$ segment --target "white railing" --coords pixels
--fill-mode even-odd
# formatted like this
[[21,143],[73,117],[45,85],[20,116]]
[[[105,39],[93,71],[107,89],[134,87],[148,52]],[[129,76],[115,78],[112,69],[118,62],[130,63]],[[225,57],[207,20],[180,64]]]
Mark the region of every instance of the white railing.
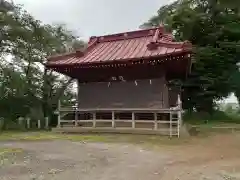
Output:
[[[58,124],[58,127],[62,127],[62,124],[69,123],[73,126],[77,127],[81,126],[81,128],[98,128],[105,127],[117,129],[120,128],[130,128],[134,129],[139,127],[136,126],[140,124],[145,124],[147,125],[143,128],[146,129],[158,131],[169,131],[169,135],[171,136],[175,135],[179,136],[179,130],[180,126],[179,115],[178,110],[168,110],[168,111],[170,118],[166,120],[160,119],[157,117],[162,114],[162,112],[166,113],[166,110],[163,111],[159,110],[155,112],[152,110],[149,111],[145,109],[145,110],[140,113],[146,113],[153,114],[154,119],[136,119],[136,113],[139,113],[139,111],[136,112],[130,109],[127,112],[126,109],[125,108],[123,112],[119,109],[115,111],[107,110],[102,111],[100,110],[82,111],[81,110],[71,111],[69,112],[80,113],[86,113],[91,114],[91,119],[84,119],[78,120],[80,119],[76,118],[73,120],[65,120],[61,118],[61,113],[67,114],[66,113],[66,111],[60,112]],[[112,118],[110,119],[97,119],[96,116],[98,112],[108,112],[112,114]],[[120,119],[116,118],[116,112],[118,113],[120,112],[129,113],[133,114],[131,119]],[[88,123],[88,127],[84,126]],[[119,124],[123,125],[124,123],[124,127]]]
[[[62,123],[70,123],[74,126],[77,127],[81,125],[81,128],[107,128],[118,129],[124,128],[141,129],[136,126],[142,124],[146,124],[150,126],[143,129],[147,129],[155,131],[164,131],[169,132],[169,136],[171,137],[175,135],[179,137],[180,135],[180,127],[182,123],[182,109],[180,95],[178,98],[178,104],[175,108],[164,109],[130,108],[102,108],[78,109],[77,107],[67,108],[61,107],[59,102],[58,111],[58,127],[62,127]],[[143,113],[152,114],[153,119],[136,119],[136,113],[140,114]],[[122,119],[116,118],[116,113],[126,113],[131,114],[131,118],[127,119]],[[111,118],[107,119],[99,118],[98,120],[97,115],[99,113],[106,113],[111,114]],[[76,117],[72,120],[63,120],[63,116],[70,113],[74,113]],[[83,119],[79,120],[79,114],[87,114],[91,115],[91,119]],[[157,117],[163,114],[169,114],[169,119],[161,119]],[[97,126],[102,123],[110,123],[110,127],[103,124],[105,126]],[[125,123],[124,127],[116,125],[119,123]],[[83,126],[87,123],[90,124],[90,127]]]

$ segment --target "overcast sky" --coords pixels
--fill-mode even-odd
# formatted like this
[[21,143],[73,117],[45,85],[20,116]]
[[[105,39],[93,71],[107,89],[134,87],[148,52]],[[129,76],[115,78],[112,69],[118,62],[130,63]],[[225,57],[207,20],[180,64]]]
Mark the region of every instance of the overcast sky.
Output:
[[137,29],[141,24],[149,19],[152,15],[156,14],[157,10],[162,6],[175,0],[14,0],[15,3],[24,5],[25,9],[38,19],[45,23],[65,23],[72,30],[76,31],[78,35],[83,37],[85,39],[91,36],[96,36],[106,34],[119,32]]

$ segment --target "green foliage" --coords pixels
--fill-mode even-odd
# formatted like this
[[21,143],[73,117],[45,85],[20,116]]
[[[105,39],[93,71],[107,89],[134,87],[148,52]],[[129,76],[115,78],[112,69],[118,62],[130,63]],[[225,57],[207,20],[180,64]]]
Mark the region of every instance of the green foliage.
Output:
[[47,25],[42,23],[34,18],[27,12],[23,8],[12,3],[8,3],[5,1],[1,1],[2,5],[0,7],[0,48],[0,117],[11,120],[16,120],[17,117],[30,117],[33,119],[43,119],[43,117],[53,117],[53,112],[59,99],[68,105],[74,98],[75,94],[72,90],[72,79],[67,78],[55,73],[51,70],[45,69],[44,65],[47,56],[59,53],[65,53],[76,48],[84,48],[85,44],[62,24],[52,25]]
[[186,112],[183,118],[185,123],[186,122],[192,124],[209,124],[217,122],[220,123],[231,123],[240,124],[240,115],[235,113],[229,113],[222,111],[214,111],[214,112],[210,114],[206,112]]
[[238,97],[237,89],[240,89],[239,83],[233,83],[229,80],[233,73],[238,72],[238,68],[236,64],[239,62],[240,42],[240,19],[239,6],[234,6],[230,1],[210,0],[178,0],[171,4],[162,7],[158,10],[157,15],[151,18],[143,27],[154,26],[158,26],[160,22],[165,24],[167,28],[173,31],[176,39],[181,41],[186,40],[191,41],[194,47],[193,52],[193,58],[195,62],[192,67],[192,71],[187,80],[183,84],[183,102],[184,108],[190,111],[205,111],[212,114],[216,101],[226,97],[232,92],[236,92]]
[[235,94],[238,100],[239,103],[240,101],[240,73],[239,71],[235,71],[235,73],[234,71],[229,79],[230,83],[231,82],[233,86],[233,91]]

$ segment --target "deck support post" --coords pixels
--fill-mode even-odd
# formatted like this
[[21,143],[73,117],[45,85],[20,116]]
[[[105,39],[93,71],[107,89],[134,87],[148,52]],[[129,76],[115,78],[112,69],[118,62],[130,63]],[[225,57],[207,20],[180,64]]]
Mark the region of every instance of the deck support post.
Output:
[[182,122],[181,117],[182,119],[181,115],[182,116],[181,112],[182,113],[180,109],[178,112],[178,116],[177,120],[178,118],[177,127],[177,136],[180,137],[180,128],[182,125],[181,120]]
[[112,111],[112,128],[115,128],[115,113],[116,112]]
[[92,113],[93,121],[93,128],[96,128],[96,112],[94,112]]
[[154,113],[154,130],[157,130],[158,128],[157,115],[157,113]]
[[170,114],[170,122],[169,126],[170,124],[169,131],[170,131],[169,134],[170,132],[170,137],[172,137],[172,117],[173,115],[171,111]]
[[136,113],[132,112],[132,128],[135,128],[135,114]]
[[179,138],[180,136],[180,129],[182,125],[182,103],[181,98],[179,93],[177,102],[179,110],[178,113],[178,129],[177,132],[178,130],[177,134]]

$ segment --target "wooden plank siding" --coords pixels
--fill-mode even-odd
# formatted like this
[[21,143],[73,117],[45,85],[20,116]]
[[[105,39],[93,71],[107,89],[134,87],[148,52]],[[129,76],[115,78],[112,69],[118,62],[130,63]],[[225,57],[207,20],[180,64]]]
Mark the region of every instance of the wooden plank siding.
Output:
[[95,83],[79,84],[78,93],[78,103],[79,109],[102,109],[107,108],[111,109],[118,108],[127,108],[125,109],[131,108],[162,109],[169,108],[169,99],[168,88],[165,81],[165,77],[156,79],[148,80],[150,79],[132,81],[128,81],[124,82],[125,81],[109,82],[111,83],[105,82]]

